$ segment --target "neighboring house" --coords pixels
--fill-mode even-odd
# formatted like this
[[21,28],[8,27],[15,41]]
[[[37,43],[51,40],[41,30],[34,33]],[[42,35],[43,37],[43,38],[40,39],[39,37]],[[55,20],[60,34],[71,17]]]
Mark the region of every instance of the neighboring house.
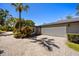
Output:
[[43,25],[39,25],[41,26],[41,34],[46,35],[54,36],[59,37],[67,37],[67,34],[70,33],[74,33],[79,34],[79,18],[74,18],[70,20],[63,20],[52,23]]

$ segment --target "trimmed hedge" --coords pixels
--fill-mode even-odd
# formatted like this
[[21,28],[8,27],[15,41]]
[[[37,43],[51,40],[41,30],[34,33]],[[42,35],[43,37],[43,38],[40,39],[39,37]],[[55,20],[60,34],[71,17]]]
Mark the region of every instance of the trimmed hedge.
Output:
[[72,42],[77,43],[79,44],[79,34],[70,34],[69,32],[68,36],[68,40]]

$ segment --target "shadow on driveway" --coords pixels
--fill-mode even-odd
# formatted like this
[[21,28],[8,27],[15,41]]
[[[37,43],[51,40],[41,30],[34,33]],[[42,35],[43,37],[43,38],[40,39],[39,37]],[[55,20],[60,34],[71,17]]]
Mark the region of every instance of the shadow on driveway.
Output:
[[3,52],[4,54],[4,50],[0,50],[0,57]]

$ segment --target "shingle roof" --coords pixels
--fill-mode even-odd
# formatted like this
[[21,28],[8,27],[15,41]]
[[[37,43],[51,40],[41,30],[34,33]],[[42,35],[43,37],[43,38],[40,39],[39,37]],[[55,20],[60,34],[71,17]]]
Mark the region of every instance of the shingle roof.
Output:
[[79,18],[74,18],[70,19],[69,20],[67,19],[63,20],[65,19],[61,20],[59,20],[55,22],[50,23],[41,25],[39,26],[44,26],[57,24],[67,23],[78,22],[79,22]]

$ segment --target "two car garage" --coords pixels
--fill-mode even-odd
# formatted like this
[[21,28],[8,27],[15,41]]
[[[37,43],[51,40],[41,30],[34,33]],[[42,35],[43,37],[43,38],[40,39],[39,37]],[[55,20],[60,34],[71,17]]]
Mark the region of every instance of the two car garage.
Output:
[[47,35],[59,37],[67,37],[66,26],[58,26],[54,27],[52,26],[50,27],[43,27],[41,28],[41,32],[43,35]]

